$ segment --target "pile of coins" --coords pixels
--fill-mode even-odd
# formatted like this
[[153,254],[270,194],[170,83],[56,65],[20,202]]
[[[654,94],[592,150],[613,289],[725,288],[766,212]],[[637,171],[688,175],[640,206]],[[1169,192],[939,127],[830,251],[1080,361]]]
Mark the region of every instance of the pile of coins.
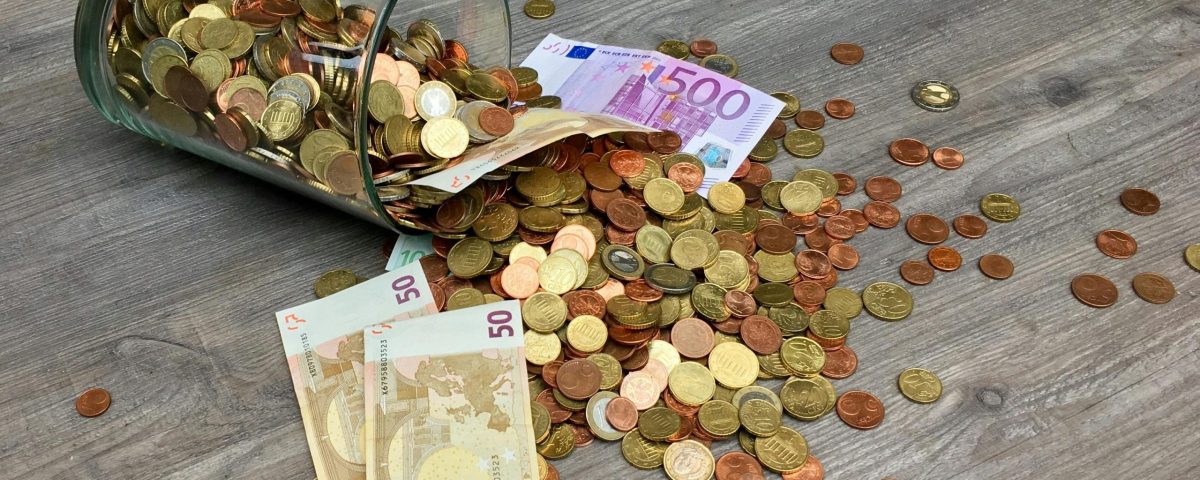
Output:
[[[279,168],[320,191],[366,202],[373,192],[365,192],[363,174],[370,174],[385,208],[401,226],[440,232],[442,225],[415,220],[433,215],[418,210],[439,205],[451,196],[436,190],[409,189],[406,182],[455,166],[469,146],[490,142],[512,131],[515,117],[530,107],[556,107],[560,102],[555,97],[542,97],[536,71],[527,68],[477,67],[471,64],[467,49],[455,40],[443,39],[436,25],[426,19],[412,23],[404,33],[388,27],[378,52],[364,52],[364,44],[377,13],[360,5],[341,6],[330,0],[219,0],[196,4],[168,0],[117,1],[108,55],[116,80],[114,88],[132,111],[143,114],[165,134],[198,138]],[[359,90],[366,90],[369,172],[362,172],[358,150],[354,146]],[[368,86],[356,85],[363,61],[373,62]],[[531,156],[535,161],[558,159],[544,150]]]
[[[1090,273],[1076,275],[1070,284],[1072,293],[1082,304],[1097,308],[1106,308],[1115,304],[1119,296],[1118,290],[1111,280],[1101,275]],[[1149,303],[1162,304],[1170,302],[1176,295],[1174,284],[1167,278],[1157,273],[1145,272],[1136,275],[1131,282],[1136,295]],[[1137,241],[1129,234],[1120,230],[1104,230],[1096,236],[1095,243],[1100,252],[1109,257],[1122,260],[1132,258],[1138,250]],[[1120,199],[1123,206],[1130,212],[1140,216],[1149,216],[1158,212],[1161,204],[1156,194],[1141,188],[1129,188],[1122,192]],[[1192,245],[1185,250],[1185,260],[1194,268],[1200,271],[1200,246]]]

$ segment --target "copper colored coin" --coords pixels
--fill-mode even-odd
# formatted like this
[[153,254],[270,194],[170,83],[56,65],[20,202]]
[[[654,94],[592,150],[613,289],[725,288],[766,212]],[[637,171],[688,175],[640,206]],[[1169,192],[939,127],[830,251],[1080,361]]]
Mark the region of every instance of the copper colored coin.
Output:
[[551,388],[558,388],[557,381],[557,374],[564,362],[560,360],[554,360],[543,365],[541,371],[541,375],[544,382]]
[[707,322],[696,318],[685,318],[677,321],[671,328],[671,343],[682,356],[690,358],[699,358],[707,356],[714,345],[714,332]]
[[948,226],[939,218],[930,214],[921,213],[910,216],[906,223],[906,230],[910,237],[921,243],[928,244],[938,244],[943,242],[948,238],[949,232]]
[[857,185],[856,180],[848,174],[841,172],[836,172],[831,175],[838,181],[838,186],[837,195],[849,195],[855,192]]
[[868,197],[874,200],[892,203],[902,197],[902,191],[901,184],[893,178],[885,176],[875,176],[868,179],[864,185],[864,190]]
[[854,115],[855,111],[855,106],[851,101],[841,98],[835,98],[828,101],[825,105],[825,110],[830,117],[837,119],[847,119]]
[[835,43],[831,49],[831,57],[837,62],[846,65],[854,65],[860,62],[864,56],[864,50],[858,45],[850,43]]
[[828,251],[827,255],[833,267],[840,270],[849,270],[855,268],[858,264],[860,260],[860,255],[856,248],[848,244],[843,243],[831,245]]
[[825,472],[821,463],[815,456],[810,453],[801,468],[793,471],[783,473],[781,477],[784,480],[823,480]]
[[732,451],[723,455],[717,460],[715,468],[715,475],[717,480],[765,480],[764,472],[760,464],[756,458],[746,453],[739,451]]
[[746,318],[743,322],[740,329],[740,336],[747,347],[761,355],[768,355],[779,351],[783,341],[781,329],[775,322],[766,317],[759,315],[753,315]]
[[1153,193],[1147,190],[1139,188],[1130,188],[1123,191],[1120,197],[1122,205],[1131,212],[1140,215],[1152,215],[1160,209],[1160,202],[1157,196]]
[[796,283],[792,285],[794,298],[799,305],[819,305],[824,301],[826,294],[826,289],[820,283],[811,280],[807,280]]
[[717,53],[718,49],[717,45],[714,41],[707,39],[696,39],[689,46],[690,53],[697,57],[703,58]]
[[934,275],[934,269],[927,263],[922,261],[910,260],[902,263],[899,270],[902,278],[907,282],[914,285],[926,285],[932,282]]
[[1137,275],[1133,279],[1132,284],[1134,291],[1139,297],[1148,302],[1156,304],[1164,304],[1169,302],[1176,296],[1176,290],[1173,284],[1166,278],[1161,275],[1154,273],[1145,272]]
[[777,254],[786,253],[791,253],[792,249],[796,248],[796,233],[789,228],[782,225],[771,224],[760,227],[754,234],[754,240],[764,252]]
[[730,290],[724,296],[723,300],[733,316],[738,317],[746,317],[752,315],[757,312],[758,306],[756,301],[750,293],[739,290]]
[[820,218],[815,215],[795,215],[789,213],[780,220],[784,225],[790,228],[798,235],[807,235],[820,227]]
[[927,255],[928,262],[935,268],[944,271],[955,271],[962,265],[962,257],[957,251],[949,247],[941,246],[937,246],[930,249]]
[[633,300],[645,302],[655,302],[662,299],[663,292],[652,287],[648,282],[643,279],[638,279],[626,284],[625,289],[626,296]]
[[825,232],[823,228],[819,228],[805,235],[805,245],[811,249],[823,252],[828,250],[829,247],[835,242],[840,242],[840,240],[831,239]]
[[777,118],[770,124],[764,136],[766,137],[775,140],[779,139],[786,135],[787,131],[787,125],[781,120]]
[[795,118],[796,126],[808,130],[819,130],[825,126],[825,114],[815,110],[802,110],[797,113]]
[[680,162],[671,166],[668,170],[667,175],[668,179],[675,181],[685,193],[692,193],[698,190],[702,183],[704,176],[704,172],[697,166],[693,164],[684,162]]
[[[594,439],[594,435],[590,431],[588,427],[583,425],[575,424],[573,426],[575,434],[574,437],[574,444],[576,448],[586,446],[592,443]],[[586,422],[585,418],[584,422]]]
[[677,133],[670,131],[663,131],[661,132],[653,132],[647,134],[647,139],[650,146],[655,152],[664,155],[670,154],[678,152],[682,145],[682,139]]
[[890,203],[878,201],[873,201],[866,204],[862,210],[868,222],[873,226],[880,228],[892,228],[899,224],[900,217],[900,213],[898,209]]
[[713,234],[721,250],[728,250],[743,254],[749,254],[753,252],[754,248],[752,241],[742,234],[731,230],[720,230]]
[[917,166],[925,163],[929,157],[929,150],[927,146],[920,141],[910,138],[902,138],[892,142],[889,147],[889,153],[892,158],[899,163],[910,166]]
[[606,191],[617,191],[623,184],[621,178],[613,171],[607,163],[601,162],[597,162],[587,165],[583,170],[583,176],[587,183],[596,189]]
[[173,66],[167,72],[163,80],[168,92],[175,102],[193,112],[203,112],[207,110],[210,96],[207,89],[202,80],[191,72],[187,67],[179,66]]
[[635,232],[641,227],[646,224],[647,217],[645,212],[641,206],[631,200],[625,198],[621,198],[610,201],[605,211],[607,215],[611,225],[627,232]]
[[637,176],[644,170],[645,164],[645,160],[642,154],[633,150],[621,150],[613,151],[609,161],[610,167],[617,175],[625,178],[629,178]]
[[960,236],[970,239],[977,239],[983,237],[986,233],[988,228],[986,223],[982,218],[975,215],[965,214],[955,218],[952,223],[955,230]]
[[812,249],[808,249],[800,252],[796,255],[795,262],[798,272],[809,278],[818,279],[824,278],[831,274],[832,270],[832,265],[827,255],[820,251]]
[[[772,180],[773,175],[770,169],[762,164],[758,163],[750,163],[749,170],[743,181],[759,188],[758,198],[761,198],[761,187]],[[749,192],[747,198],[750,199]]]
[[585,290],[587,289],[569,292],[561,297],[567,304],[569,318],[574,318],[583,315],[591,315],[600,318],[604,318],[606,314],[606,299],[598,293],[593,290]]
[[824,366],[821,371],[821,374],[829,378],[836,379],[843,379],[852,375],[857,370],[858,360],[856,354],[849,346],[843,346],[837,350],[826,351],[826,361]]
[[848,217],[839,215],[832,215],[825,220],[824,229],[827,235],[831,238],[841,240],[846,240],[852,238],[856,232],[856,227],[854,221]]
[[839,213],[841,215],[851,219],[854,223],[856,233],[860,233],[864,232],[869,228],[870,224],[862,210],[854,209],[846,209]]
[[851,391],[841,394],[836,403],[836,412],[843,422],[854,428],[866,430],[874,428],[881,424],[885,414],[883,404],[874,395],[861,391]]
[[943,169],[951,170],[960,168],[964,163],[964,156],[959,150],[952,147],[941,147],[934,150],[932,154],[932,158],[935,165]]
[[986,276],[993,279],[1002,280],[1011,277],[1014,271],[1014,265],[1009,259],[1001,255],[995,254],[985,254],[979,260],[978,265],[982,273]]
[[606,407],[605,412],[605,418],[613,428],[626,433],[636,427],[639,416],[638,411],[633,401],[624,397],[616,397],[611,400]]
[[1132,236],[1122,231],[1116,230],[1105,230],[1096,237],[1096,244],[1100,251],[1106,255],[1118,259],[1126,259],[1131,257],[1137,252],[1137,243]]
[[1114,304],[1118,297],[1118,291],[1113,283],[1105,277],[1094,274],[1082,274],[1075,277],[1071,283],[1071,289],[1074,296],[1081,302],[1089,306],[1100,308],[1108,307]]
[[574,400],[584,400],[595,394],[599,389],[601,382],[601,371],[595,363],[585,359],[576,359],[565,362],[556,374],[556,381],[560,392],[565,396]]
[[94,387],[86,390],[76,398],[75,407],[78,414],[85,417],[96,417],[106,412],[111,403],[111,396],[108,391],[102,388]]
[[479,112],[479,119],[480,127],[484,132],[497,137],[501,137],[508,134],[513,130],[515,122],[512,114],[505,109],[500,107],[489,107]]
[[829,199],[823,201],[816,213],[819,217],[830,217],[840,212],[841,208],[840,201],[835,198]]

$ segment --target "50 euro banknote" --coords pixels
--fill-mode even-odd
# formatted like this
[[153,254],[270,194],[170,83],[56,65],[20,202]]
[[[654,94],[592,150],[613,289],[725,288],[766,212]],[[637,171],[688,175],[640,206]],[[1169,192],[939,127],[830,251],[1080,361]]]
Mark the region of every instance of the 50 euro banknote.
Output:
[[366,456],[368,480],[534,480],[539,478],[526,370],[519,301],[505,301],[444,313],[434,316],[366,328]]
[[432,314],[437,311],[427,280],[419,263],[413,263],[319,300],[277,312],[276,316],[299,405],[306,435],[318,480],[349,480],[366,478],[364,438],[365,413],[364,400],[364,327]]

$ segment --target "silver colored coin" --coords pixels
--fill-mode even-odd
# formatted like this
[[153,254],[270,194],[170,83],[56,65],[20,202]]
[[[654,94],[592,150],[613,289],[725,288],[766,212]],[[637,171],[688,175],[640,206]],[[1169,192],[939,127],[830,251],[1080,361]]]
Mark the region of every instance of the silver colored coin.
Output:
[[146,53],[141,57],[143,78],[147,79],[151,79],[151,66],[157,59],[167,55],[172,55],[184,59],[185,65],[188,57],[185,48],[174,40],[166,37],[159,37],[148,42],[143,50]]
[[960,95],[955,87],[946,82],[938,80],[926,80],[915,84],[910,93],[911,99],[920,107],[931,112],[943,112],[951,110],[959,103]]

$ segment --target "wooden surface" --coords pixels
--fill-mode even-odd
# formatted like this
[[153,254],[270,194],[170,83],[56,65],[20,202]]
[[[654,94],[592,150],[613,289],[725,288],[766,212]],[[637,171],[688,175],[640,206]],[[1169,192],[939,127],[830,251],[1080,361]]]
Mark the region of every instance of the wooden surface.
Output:
[[[900,1],[563,2],[547,22],[525,19],[514,2],[514,58],[518,61],[546,34],[651,49],[662,39],[708,36],[741,62],[741,79],[765,91],[790,90],[810,109],[837,95],[855,101],[859,113],[822,129],[828,148],[815,160],[795,160],[783,154],[771,166],[780,177],[806,166],[848,172],[860,179],[887,173],[904,183],[905,195],[896,203],[905,215],[925,211],[947,218],[974,211],[982,194],[1001,191],[1018,197],[1024,212],[1015,224],[994,224],[983,240],[949,239],[965,258],[965,267],[912,290],[917,308],[908,320],[887,324],[864,314],[855,321],[850,342],[861,360],[857,375],[834,383],[839,390],[864,389],[879,395],[888,410],[884,424],[873,431],[853,431],[833,416],[798,426],[833,479],[1053,478],[1197,478],[1200,470],[1200,274],[1183,263],[1183,247],[1200,240],[1200,124],[1200,5],[1193,0]],[[314,475],[272,312],[310,300],[313,279],[328,269],[345,266],[369,277],[382,272],[387,232],[200,158],[167,149],[107,122],[86,102],[75,75],[70,42],[74,3],[3,0],[0,102],[0,326],[0,479],[309,479]],[[864,260],[840,278],[856,290],[875,280],[898,281],[898,264],[927,252],[899,229],[870,231],[853,239]],[[617,445],[596,443],[557,463],[564,478],[665,478],[661,472],[636,471],[621,459]],[[968,160],[960,171],[903,167],[885,157],[887,143],[902,135],[961,148]],[[927,77],[949,80],[963,93],[961,106],[943,115],[921,111],[908,98],[909,87]],[[1082,271],[1104,274],[1116,282],[1122,296],[1114,308],[1094,310],[1071,298],[1069,280]],[[946,391],[938,403],[922,406],[903,400],[895,386],[896,374],[913,365],[939,373]],[[1128,282],[1141,271],[1157,271],[1175,282],[1179,297],[1165,306],[1136,299]],[[1092,244],[1096,232],[1124,228],[1140,242],[1137,256],[1123,262],[1103,256]],[[1150,187],[1163,201],[1162,211],[1151,217],[1132,216],[1116,200],[1125,186]],[[111,390],[115,401],[106,415],[88,420],[73,412],[75,395],[94,384]],[[1016,275],[1008,281],[987,280],[974,265],[985,252],[1002,252],[1016,263]],[[864,63],[850,68],[830,61],[827,49],[838,40],[860,43],[867,51]],[[860,189],[842,204],[859,208],[866,200]],[[737,447],[728,440],[715,445],[718,453]]]

